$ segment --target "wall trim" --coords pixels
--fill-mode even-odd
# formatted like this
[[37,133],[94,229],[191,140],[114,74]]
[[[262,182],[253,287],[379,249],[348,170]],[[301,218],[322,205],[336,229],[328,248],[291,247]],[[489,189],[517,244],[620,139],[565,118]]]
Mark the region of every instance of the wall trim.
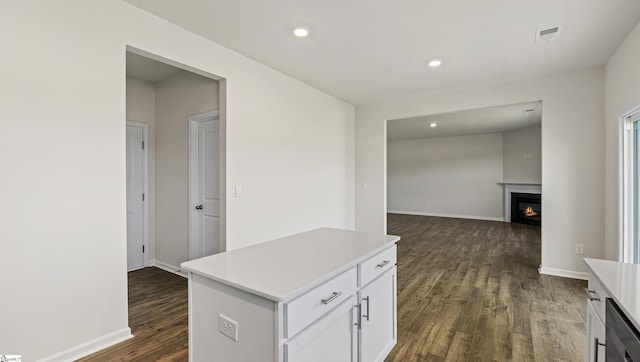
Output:
[[541,274],[562,277],[576,279],[584,280],[588,280],[588,273],[584,272],[580,272],[568,270],[545,267],[540,266],[539,271],[540,275]]
[[130,327],[127,327],[114,332],[94,339],[68,349],[44,358],[38,361],[71,361],[76,360],[129,339],[134,337],[132,336]]
[[442,213],[418,212],[412,211],[408,211],[388,210],[387,213],[396,214],[414,215],[425,216],[444,217],[453,218],[470,219],[475,220],[498,221],[505,222],[504,218],[496,217],[475,216],[469,215],[446,214]]
[[158,268],[175,274],[186,278],[188,277],[188,274],[180,269],[179,267],[156,260],[152,260],[150,266],[156,267]]

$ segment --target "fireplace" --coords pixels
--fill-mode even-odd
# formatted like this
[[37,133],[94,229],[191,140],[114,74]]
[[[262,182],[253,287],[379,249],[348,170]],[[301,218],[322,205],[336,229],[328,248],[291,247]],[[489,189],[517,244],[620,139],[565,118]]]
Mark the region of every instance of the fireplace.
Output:
[[511,222],[537,226],[541,226],[541,194],[525,193],[511,193]]

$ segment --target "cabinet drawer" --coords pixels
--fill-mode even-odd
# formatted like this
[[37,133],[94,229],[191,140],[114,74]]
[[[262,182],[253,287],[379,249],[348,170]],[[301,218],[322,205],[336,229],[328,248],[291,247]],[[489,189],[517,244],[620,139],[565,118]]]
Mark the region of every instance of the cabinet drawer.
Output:
[[360,282],[359,286],[361,287],[366,285],[371,281],[388,270],[396,264],[396,245],[394,245],[387,249],[359,264]]
[[310,324],[331,310],[345,300],[354,295],[357,289],[357,272],[355,266],[341,274],[297,298],[284,304],[284,309],[285,331],[284,329],[285,338],[291,338]]
[[592,305],[601,321],[604,321],[606,318],[606,300],[609,296],[603,287],[599,282],[594,275],[590,273],[588,281],[588,290],[587,294],[591,299],[587,302]]

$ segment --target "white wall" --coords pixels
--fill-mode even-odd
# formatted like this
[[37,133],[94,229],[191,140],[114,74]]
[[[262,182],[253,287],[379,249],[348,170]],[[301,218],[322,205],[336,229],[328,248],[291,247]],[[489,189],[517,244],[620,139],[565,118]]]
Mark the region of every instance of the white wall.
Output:
[[[409,99],[379,103],[356,107],[356,229],[382,232],[386,231],[386,120],[534,101],[543,101],[542,126],[542,180],[543,200],[542,241],[542,272],[559,274],[584,276],[585,268],[582,257],[600,258],[604,256],[604,110],[604,68],[597,67],[589,69],[525,80],[490,85],[483,87],[414,97]],[[584,243],[585,255],[575,255],[574,243]],[[366,190],[360,186],[364,183],[368,184]]]
[[[18,353],[30,362],[66,350],[65,359],[129,336],[127,313],[125,170],[125,52],[127,44],[226,78],[225,105],[221,106],[227,117],[228,248],[231,249],[320,226],[352,228],[353,222],[353,107],[256,62],[118,0],[91,2],[78,0],[34,1],[3,1],[0,10],[2,56],[0,99],[0,160],[3,176],[0,180],[0,234],[3,272],[0,277],[3,291],[11,296],[3,298],[0,314],[0,352]],[[232,198],[233,184],[243,184],[245,192],[241,199]]]
[[606,66],[606,165],[606,177],[606,251],[605,255],[607,259],[618,260],[619,254],[619,194],[619,149],[620,145],[619,136],[620,129],[619,124],[619,117],[634,107],[640,104],[640,58],[640,25],[637,25],[624,41],[608,62]]
[[189,177],[188,117],[194,115],[214,110],[219,110],[219,86],[217,81],[188,72],[182,72],[160,81],[156,84],[157,159],[156,178],[157,218],[155,260],[178,268],[181,263],[189,259]]
[[542,179],[542,159],[541,126],[536,126],[503,133],[503,150],[504,154],[503,161],[503,182],[540,182]]
[[497,183],[503,177],[503,133],[486,134],[398,141],[388,142],[387,164],[388,208],[389,212],[424,214],[428,215],[473,218],[495,220],[503,220],[503,187]]
[[156,202],[155,193],[155,143],[155,131],[156,127],[155,114],[155,84],[150,82],[133,77],[127,75],[126,80],[126,120],[144,123],[148,124],[148,141],[146,147],[148,155],[148,193],[147,197],[149,214],[148,221],[149,232],[148,239],[149,244],[148,247],[150,260],[155,259],[155,206]]

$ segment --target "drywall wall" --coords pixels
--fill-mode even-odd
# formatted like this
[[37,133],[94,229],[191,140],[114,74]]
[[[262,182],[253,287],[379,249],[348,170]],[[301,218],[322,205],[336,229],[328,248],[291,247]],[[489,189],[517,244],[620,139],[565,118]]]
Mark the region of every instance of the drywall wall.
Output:
[[606,149],[606,166],[605,170],[606,180],[606,251],[605,255],[607,259],[618,260],[619,256],[620,237],[619,232],[619,194],[620,172],[619,164],[620,158],[620,138],[621,126],[619,118],[633,108],[640,105],[640,69],[638,65],[640,61],[640,25],[637,25],[634,30],[630,33],[610,59],[606,65]]
[[155,260],[173,267],[179,267],[181,263],[188,260],[189,252],[189,154],[188,117],[210,111],[219,109],[219,86],[217,81],[188,72],[182,72],[157,82],[156,87],[156,126],[157,152],[156,181],[156,211],[157,219]]
[[155,206],[156,202],[155,195],[155,135],[156,124],[155,117],[155,84],[150,82],[133,77],[127,75],[126,80],[126,120],[131,121],[144,123],[148,125],[148,141],[146,146],[148,157],[148,193],[147,198],[149,214],[148,219],[148,242],[149,260],[155,259]]
[[387,165],[388,210],[392,212],[496,220],[503,220],[503,187],[496,182],[502,180],[503,168],[503,133],[486,134],[396,141],[388,142]]
[[503,133],[503,150],[504,154],[503,161],[503,169],[504,171],[502,180],[505,182],[541,182],[542,161],[541,126],[536,126]]
[[[382,232],[386,230],[386,120],[533,101],[543,101],[542,122],[542,186],[543,198],[542,243],[542,273],[585,277],[586,270],[582,258],[587,257],[600,258],[604,256],[604,120],[604,67],[597,67],[588,69],[532,79],[495,84],[477,88],[419,96],[407,99],[360,106],[356,108],[356,229]],[[584,244],[584,255],[575,255],[574,248],[576,243]]]
[[[0,319],[6,328],[0,328],[0,352],[22,354],[27,361],[42,359],[69,360],[130,336],[127,318],[125,146],[126,93],[125,54],[128,45],[225,78],[225,105],[220,107],[227,122],[227,247],[231,249],[321,226],[348,228],[353,227],[353,107],[285,75],[118,0],[99,1],[63,0],[55,1],[4,1],[0,7],[0,28],[3,49],[0,96],[0,160],[4,177],[0,178],[0,234],[3,271],[0,275],[0,284],[11,297],[3,298]],[[242,198],[232,198],[235,183],[245,186]]]

